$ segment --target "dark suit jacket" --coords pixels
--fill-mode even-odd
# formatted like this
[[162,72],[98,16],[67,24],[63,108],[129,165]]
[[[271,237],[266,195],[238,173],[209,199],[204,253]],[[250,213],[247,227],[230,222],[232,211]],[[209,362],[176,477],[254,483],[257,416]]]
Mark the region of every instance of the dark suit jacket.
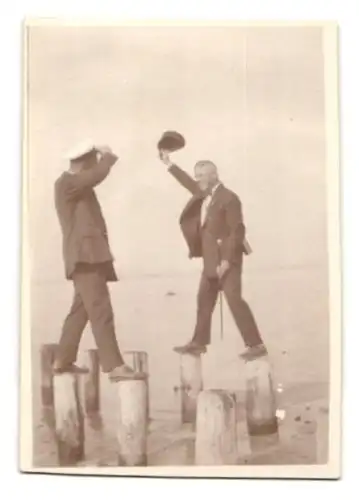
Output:
[[189,249],[189,258],[203,257],[205,273],[209,276],[216,276],[216,268],[221,260],[227,260],[231,264],[241,264],[243,253],[247,253],[248,244],[245,239],[245,227],[243,221],[241,202],[236,194],[220,184],[216,190],[209,205],[206,218],[203,226],[201,226],[201,206],[205,195],[199,188],[194,179],[176,165],[172,165],[169,170],[179,183],[189,190],[193,195],[185,207],[180,217],[180,225]]
[[118,281],[113,265],[113,257],[110,250],[106,226],[97,197],[93,188],[105,179],[109,173],[112,166],[118,159],[115,155],[106,152],[96,166],[76,174],[65,172],[55,181],[55,205],[63,235],[63,254],[66,279],[72,279],[73,273],[78,264],[100,264],[104,266],[108,281]]

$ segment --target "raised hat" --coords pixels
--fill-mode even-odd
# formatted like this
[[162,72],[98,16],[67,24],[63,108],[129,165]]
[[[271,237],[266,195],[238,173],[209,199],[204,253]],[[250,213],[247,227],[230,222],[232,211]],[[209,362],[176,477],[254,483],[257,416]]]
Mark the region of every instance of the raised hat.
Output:
[[177,151],[185,146],[185,140],[183,136],[177,132],[175,131],[167,131],[163,133],[163,134],[157,145],[158,149],[162,149],[167,150],[171,152]]

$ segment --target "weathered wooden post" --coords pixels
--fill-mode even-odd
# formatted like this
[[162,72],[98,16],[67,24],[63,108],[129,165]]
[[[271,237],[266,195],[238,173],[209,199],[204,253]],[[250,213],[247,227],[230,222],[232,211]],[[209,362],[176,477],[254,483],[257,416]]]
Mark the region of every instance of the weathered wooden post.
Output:
[[86,351],[86,358],[85,365],[89,370],[87,374],[84,374],[84,405],[86,414],[91,415],[100,411],[100,371],[98,349],[90,349]]
[[[137,373],[143,373],[149,376],[148,356],[147,352],[143,351],[126,351],[123,356],[126,363],[129,366]],[[147,419],[150,420],[150,404],[149,385],[149,381],[148,376],[145,380],[147,385],[147,401],[146,406],[147,410]]]
[[245,363],[246,377],[246,413],[248,432],[250,436],[262,436],[278,433],[278,426],[276,414],[276,399],[268,360],[265,356]]
[[79,387],[79,379],[82,375],[70,373],[55,374],[53,379],[54,385],[55,428],[55,432],[58,455],[59,466],[72,465],[84,459],[84,420],[83,413],[80,402]]
[[198,399],[195,446],[195,461],[196,465],[233,465],[237,463],[238,459],[236,416],[236,403],[231,393],[223,390],[204,390],[199,394]]
[[53,365],[55,358],[57,348],[57,344],[52,343],[48,344],[42,344],[40,353],[41,363],[41,399],[43,407],[53,407],[54,403],[53,378]]
[[147,352],[143,351],[137,351],[131,350],[133,351],[124,351],[124,357],[126,362],[135,372],[139,372],[143,373],[148,374],[148,356]]
[[144,466],[147,462],[147,438],[148,430],[147,407],[147,390],[148,386],[146,380],[124,380],[117,383],[118,399],[118,415],[117,428],[118,450],[118,465],[123,466]]
[[195,424],[196,420],[197,398],[203,387],[201,354],[183,353],[185,354],[181,354],[180,375],[181,411],[181,415],[182,423],[190,423]]

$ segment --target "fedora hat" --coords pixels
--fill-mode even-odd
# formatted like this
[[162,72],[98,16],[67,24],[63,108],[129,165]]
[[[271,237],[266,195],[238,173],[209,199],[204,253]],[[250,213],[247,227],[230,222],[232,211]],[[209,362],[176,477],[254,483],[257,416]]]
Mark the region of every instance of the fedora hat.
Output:
[[64,158],[69,161],[78,159],[94,150],[95,148],[94,142],[89,139],[87,139],[80,142],[73,147],[65,153]]
[[163,149],[172,152],[177,151],[185,146],[185,140],[183,136],[179,133],[175,131],[165,131],[160,139],[157,146],[159,150]]

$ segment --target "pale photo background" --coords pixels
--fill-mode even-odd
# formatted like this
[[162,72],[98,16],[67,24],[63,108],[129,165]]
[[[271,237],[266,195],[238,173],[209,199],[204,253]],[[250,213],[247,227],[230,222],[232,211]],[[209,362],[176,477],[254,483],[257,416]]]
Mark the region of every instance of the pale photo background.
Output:
[[[178,358],[171,347],[188,340],[193,332],[200,263],[189,261],[177,219],[189,194],[172,179],[157,157],[156,144],[163,131],[174,128],[187,138],[187,147],[173,157],[189,173],[198,159],[211,159],[217,164],[224,183],[238,194],[242,200],[247,232],[254,253],[244,260],[244,295],[251,304],[271,356],[275,379],[288,393],[305,394],[304,398],[326,399],[329,374],[328,270],[326,227],[326,178],[323,52],[321,29],[312,27],[214,28],[203,27],[147,28],[31,27],[29,32],[28,127],[28,152],[30,204],[31,282],[31,336],[33,351],[34,395],[38,390],[38,349],[41,343],[57,341],[72,298],[71,285],[64,280],[60,233],[53,202],[53,183],[67,166],[62,157],[68,148],[86,136],[110,144],[121,158],[110,176],[97,190],[107,222],[120,281],[111,286],[120,349],[140,349],[149,352],[151,403],[154,410],[171,411],[178,404],[172,388],[179,383]],[[218,310],[213,317],[213,343],[204,361],[204,380],[207,387],[241,388],[244,382],[237,356],[244,347],[225,304],[223,342],[220,338]],[[81,348],[94,346],[91,334],[87,328]],[[110,413],[111,398],[106,399]]]

